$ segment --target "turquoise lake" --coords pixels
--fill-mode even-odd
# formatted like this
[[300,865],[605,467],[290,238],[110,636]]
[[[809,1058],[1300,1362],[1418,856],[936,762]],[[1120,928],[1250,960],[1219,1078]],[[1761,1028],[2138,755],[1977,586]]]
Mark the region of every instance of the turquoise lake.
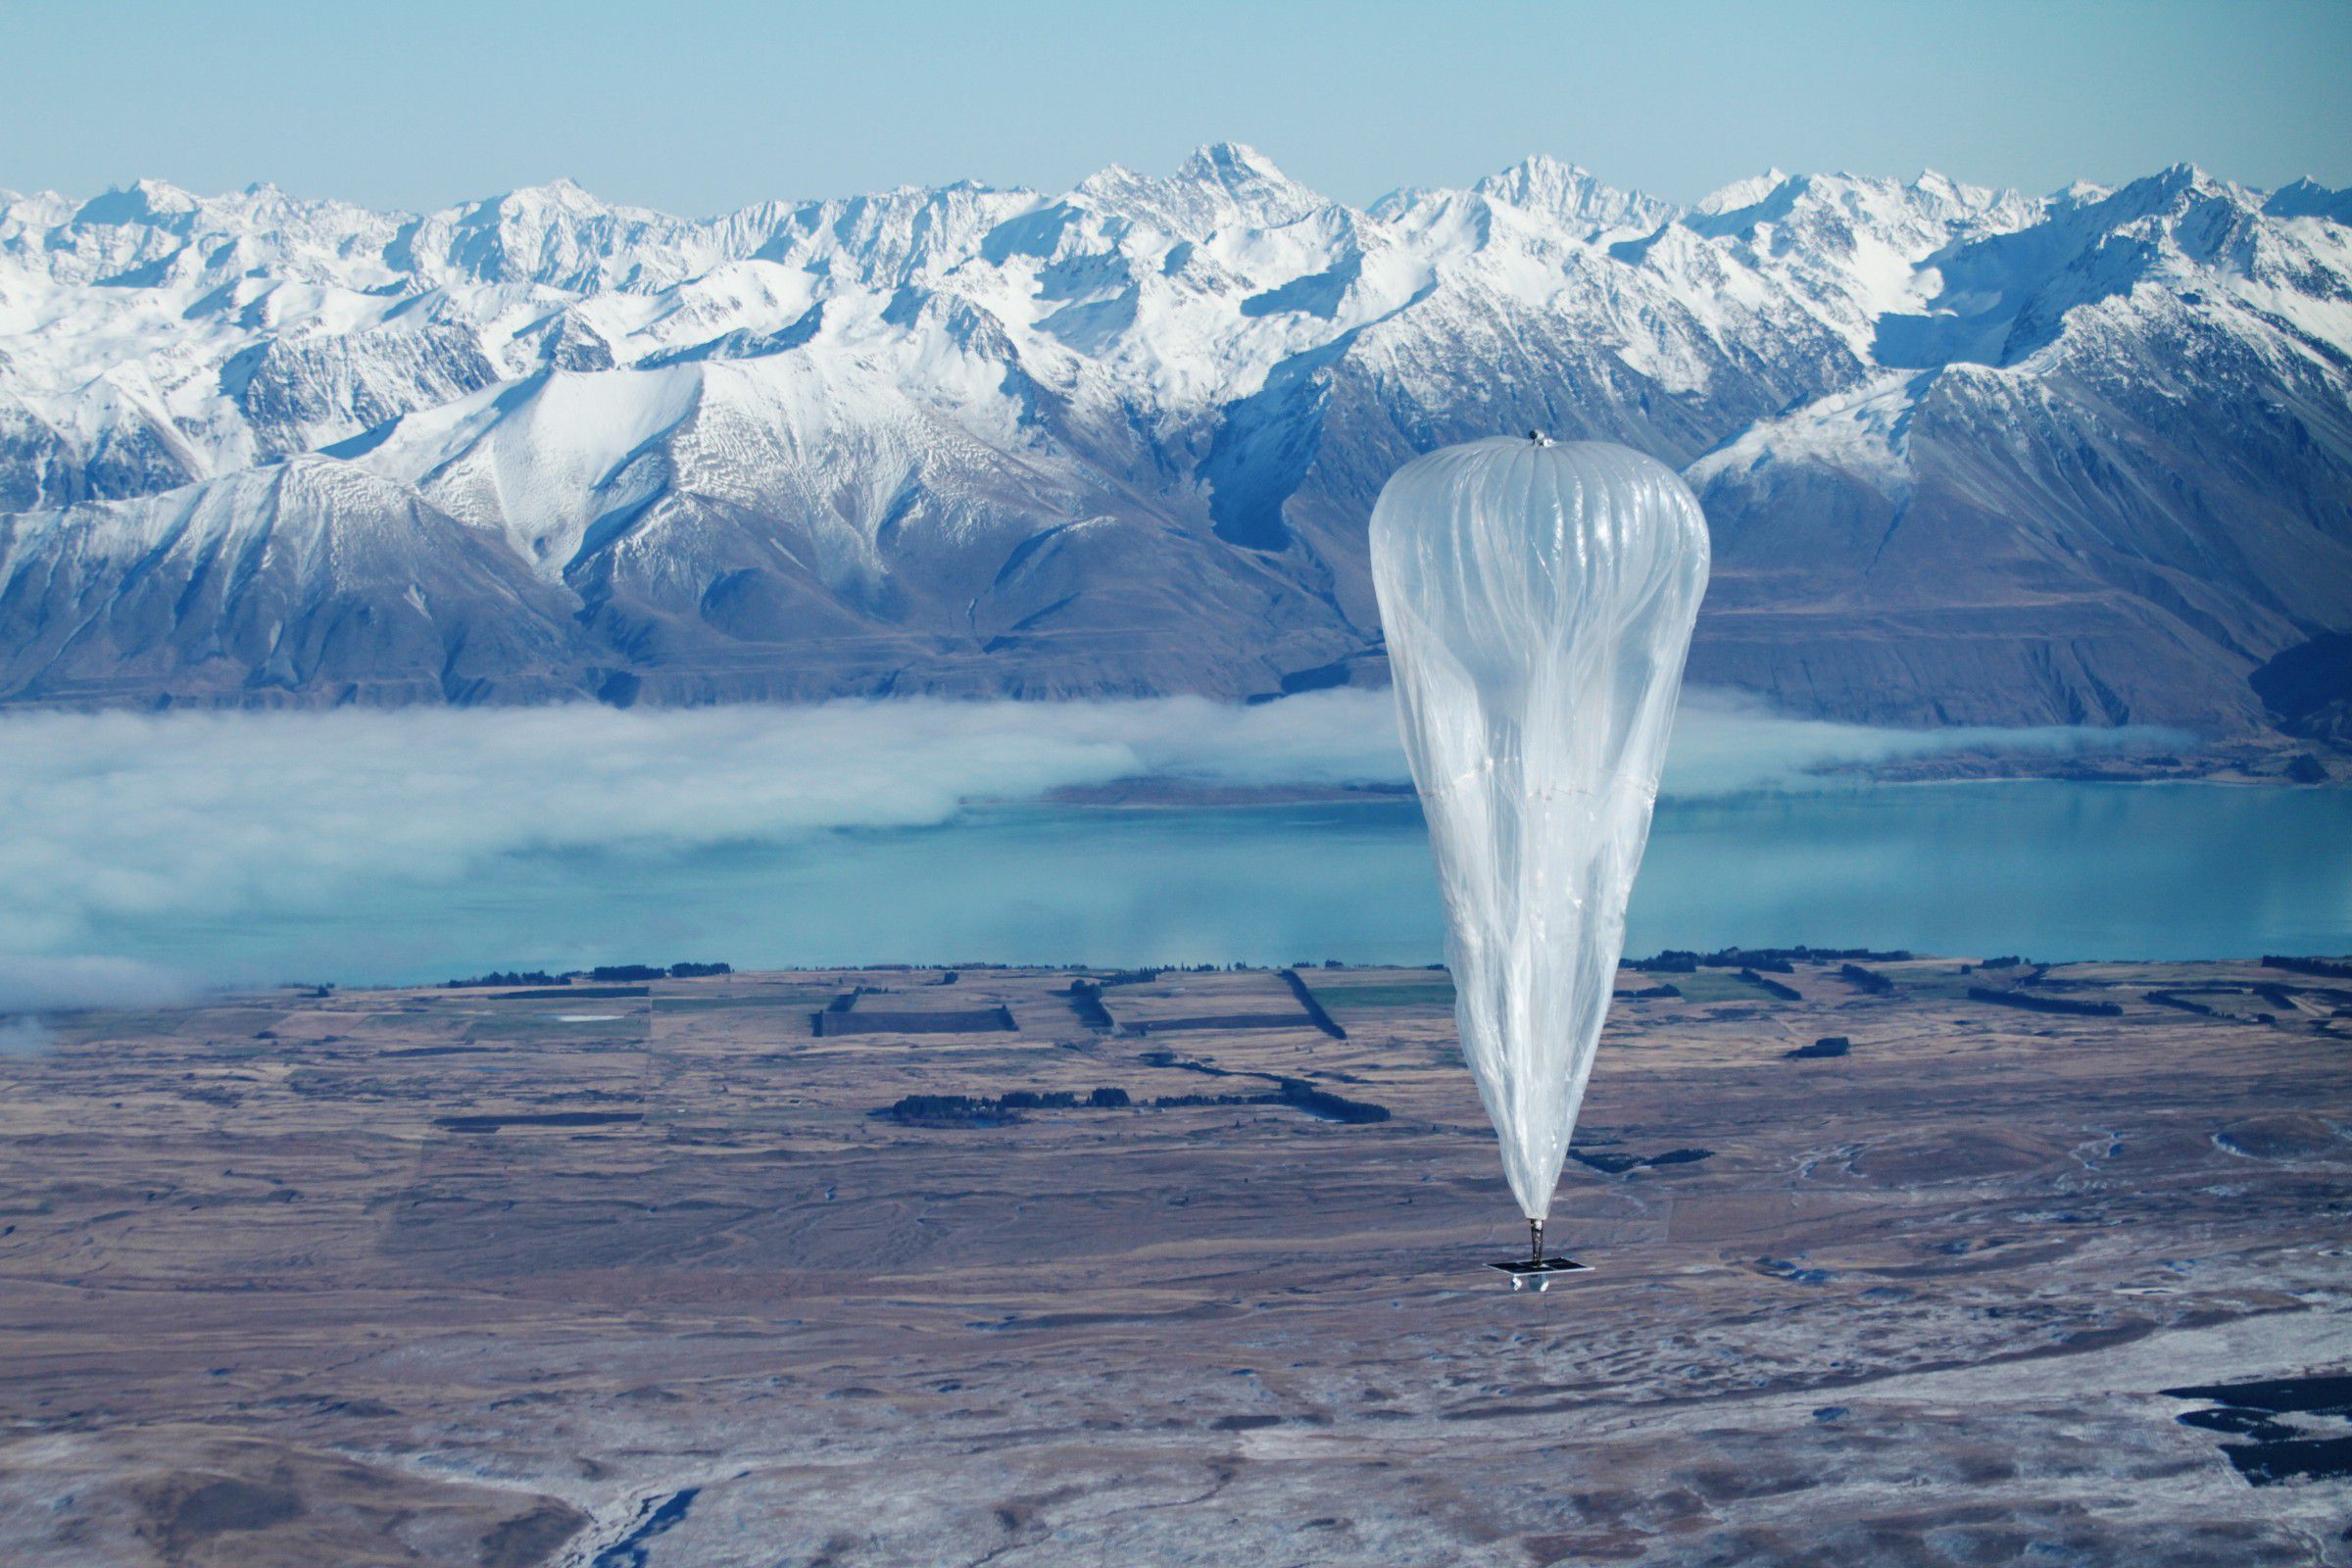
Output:
[[[679,852],[597,848],[505,854],[457,877],[400,880],[219,914],[109,915],[84,934],[90,950],[220,980],[431,981],[489,968],[721,958],[743,968],[887,962],[1436,962],[1442,925],[1421,819],[1408,801],[1175,808],[1011,806],[968,808],[940,826],[829,831]],[[2020,782],[1856,787],[1663,804],[1632,908],[1629,950],[1809,944],[2035,957],[2223,957],[2352,951],[2352,791]]]

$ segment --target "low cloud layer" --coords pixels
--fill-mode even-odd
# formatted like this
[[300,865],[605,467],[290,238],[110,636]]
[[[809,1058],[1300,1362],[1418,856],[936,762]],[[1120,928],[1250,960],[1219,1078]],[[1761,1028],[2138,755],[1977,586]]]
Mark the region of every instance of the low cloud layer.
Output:
[[[170,968],[131,958],[74,953],[52,954],[0,952],[0,1023],[9,1022],[9,1015],[103,1006],[115,1007],[159,1005],[183,1001],[199,988],[194,977]],[[0,1028],[0,1053],[24,1047],[24,1040],[14,1045]],[[0,897],[15,897],[15,888],[0,885]],[[46,1037],[31,1033],[24,1038],[36,1044]]]
[[2189,736],[2146,725],[2104,729],[2054,726],[2028,728],[1955,727],[1931,730],[1888,729],[1776,714],[1756,700],[1730,693],[1692,688],[1683,698],[1668,759],[1662,792],[1671,797],[1690,799],[1771,790],[1812,789],[1852,780],[1851,769],[1905,760],[1973,752],[2060,756],[2099,752],[2148,751],[2190,744]]
[[[621,711],[602,708],[318,713],[17,714],[0,724],[0,1012],[163,1002],[187,983],[168,968],[106,956],[102,933],[112,924],[235,919],[241,913],[343,906],[382,882],[451,885],[515,856],[572,852],[662,857],[734,843],[773,843],[838,829],[883,829],[944,822],[971,801],[1024,801],[1063,788],[1157,774],[1240,785],[1398,783],[1406,777],[1388,694],[1337,690],[1249,709],[1188,699],[1078,704],[900,702]],[[1806,785],[1814,769],[1987,744],[2069,749],[2117,740],[2114,732],[1896,732],[1781,718],[1703,692],[1687,700],[1669,766],[1669,793],[1696,796]]]

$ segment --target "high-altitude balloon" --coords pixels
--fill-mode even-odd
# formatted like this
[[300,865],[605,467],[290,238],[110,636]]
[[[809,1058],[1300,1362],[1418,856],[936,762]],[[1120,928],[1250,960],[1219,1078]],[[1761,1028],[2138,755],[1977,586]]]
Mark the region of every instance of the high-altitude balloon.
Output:
[[1697,501],[1671,468],[1635,451],[1606,443],[1550,443],[1539,436],[1482,440],[1430,453],[1397,471],[1382,491],[1370,524],[1371,559],[1406,750],[1428,821],[1446,916],[1461,1045],[1500,1142],[1509,1186],[1540,1234],[1574,1130],[1622,953],[1626,905],[1645,843],[1689,642],[1709,570],[1709,539]]

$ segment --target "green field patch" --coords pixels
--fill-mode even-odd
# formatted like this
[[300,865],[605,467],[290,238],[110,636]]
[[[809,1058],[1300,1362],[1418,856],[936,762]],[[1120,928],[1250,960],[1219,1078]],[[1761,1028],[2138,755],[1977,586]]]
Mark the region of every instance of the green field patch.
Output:
[[1764,994],[1737,977],[1737,970],[1704,968],[1693,973],[1646,973],[1638,977],[1643,986],[1667,984],[1681,991],[1685,1000],[1697,1003],[1740,1002],[1754,1003]]
[[1450,981],[1443,978],[1424,981],[1376,982],[1358,985],[1310,982],[1308,987],[1323,1004],[1334,1011],[1421,1006],[1451,1008],[1455,1002],[1455,991]]
[[1970,986],[2001,982],[2002,971],[1961,973],[1951,968],[1907,972],[1891,968],[1885,971],[1889,979],[1895,982],[1897,996],[1909,1000],[1963,1001]]
[[206,1055],[219,1058],[277,1057],[299,1053],[307,1043],[302,1038],[276,1039],[274,1027],[287,1016],[285,1010],[167,1008],[141,1011],[96,1014],[63,1014],[56,1021],[53,1032],[69,1040],[128,1040],[202,1033]]
[[802,994],[757,993],[735,996],[658,997],[653,1000],[656,1012],[666,1014],[781,1007],[814,1011],[826,1005],[836,993],[831,990]]

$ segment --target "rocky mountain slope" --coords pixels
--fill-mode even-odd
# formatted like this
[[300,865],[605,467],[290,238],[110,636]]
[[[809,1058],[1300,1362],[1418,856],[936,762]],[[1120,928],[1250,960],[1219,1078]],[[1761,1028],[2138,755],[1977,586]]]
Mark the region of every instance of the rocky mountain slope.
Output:
[[2352,625],[2352,195],[2303,183],[2263,195],[2180,167],[2123,187],[2028,198],[1949,182],[1766,173],[1683,210],[1539,158],[1460,190],[1404,190],[1359,212],[1305,190],[1250,148],[1215,145],[1164,178],[1112,167],[1059,196],[960,184],[678,220],[557,184],[419,217],[295,199],[266,187],[205,199],[151,181],[90,199],[0,198],[0,703],[148,704],[741,700],[912,692],[1046,697],[1192,691],[1232,698],[1382,676],[1363,525],[1386,473],[1432,445],[1525,427],[1629,442],[1685,468],[1707,505],[1719,564],[1690,668],[1806,712],[1893,723],[2155,722],[2245,735],[2279,720],[2249,676]]

